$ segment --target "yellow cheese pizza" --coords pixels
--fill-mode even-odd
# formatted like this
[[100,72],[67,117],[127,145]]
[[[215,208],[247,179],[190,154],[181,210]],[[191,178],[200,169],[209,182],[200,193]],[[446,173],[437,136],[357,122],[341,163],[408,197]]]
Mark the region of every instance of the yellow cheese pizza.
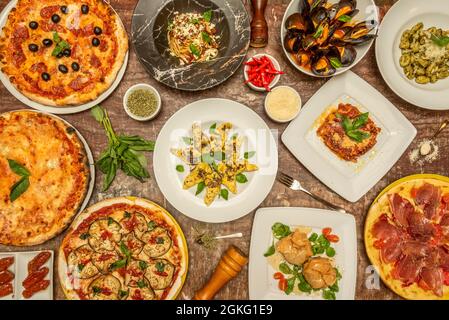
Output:
[[368,214],[365,225],[365,244],[368,256],[372,263],[376,268],[385,284],[395,292],[406,299],[449,299],[449,178],[435,175],[415,175],[400,180],[385,189],[372,205]]
[[62,287],[67,299],[94,300],[154,300],[175,299],[182,287],[187,273],[188,261],[187,245],[181,228],[174,219],[166,210],[154,203],[144,199],[128,197],[103,200],[84,211],[74,221],[61,244],[59,252],[58,269]]
[[73,217],[79,210],[85,198],[88,189],[90,178],[88,163],[85,149],[77,134],[76,130],[58,118],[38,112],[30,111],[15,111],[0,114],[0,244],[21,246],[38,244],[54,237],[58,234],[69,224]]
[[0,64],[1,70],[21,93],[30,99],[49,106],[67,106],[80,105],[96,99],[112,85],[124,62],[128,47],[128,40],[126,32],[120,19],[111,6],[102,0],[17,0],[17,4],[10,12],[6,23],[0,36]]

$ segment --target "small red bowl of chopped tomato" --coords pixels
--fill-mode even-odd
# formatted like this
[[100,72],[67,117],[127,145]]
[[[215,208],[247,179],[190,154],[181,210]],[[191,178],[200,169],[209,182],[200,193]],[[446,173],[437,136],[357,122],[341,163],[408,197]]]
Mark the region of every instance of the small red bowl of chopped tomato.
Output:
[[252,89],[258,91],[270,91],[276,85],[280,78],[281,74],[285,74],[280,70],[280,66],[277,60],[273,57],[267,54],[257,54],[249,59],[245,62],[244,71],[245,83]]

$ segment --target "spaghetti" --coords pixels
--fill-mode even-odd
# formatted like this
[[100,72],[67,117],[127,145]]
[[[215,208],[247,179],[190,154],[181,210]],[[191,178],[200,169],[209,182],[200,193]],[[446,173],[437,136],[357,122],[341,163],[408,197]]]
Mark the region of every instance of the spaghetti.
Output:
[[216,30],[215,25],[211,22],[212,14],[212,10],[208,10],[202,14],[194,13],[182,13],[176,12],[173,20],[169,23],[167,37],[171,55],[180,59],[181,65],[188,64],[196,62],[209,61],[218,55],[218,41],[219,37]]

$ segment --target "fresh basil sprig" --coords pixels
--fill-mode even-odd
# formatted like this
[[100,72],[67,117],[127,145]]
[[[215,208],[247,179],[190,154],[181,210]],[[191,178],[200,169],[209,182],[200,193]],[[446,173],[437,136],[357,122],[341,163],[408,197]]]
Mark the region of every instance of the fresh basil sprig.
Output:
[[434,34],[431,35],[431,40],[437,45],[440,47],[447,47],[449,43],[449,37],[447,36],[441,36],[441,37]]
[[101,154],[96,163],[101,172],[105,175],[103,183],[103,191],[106,191],[110,186],[116,175],[118,169],[122,170],[126,175],[133,177],[142,182],[149,178],[149,174],[147,170],[147,160],[143,152],[154,151],[155,142],[146,140],[138,136],[117,135],[113,129],[107,113],[103,108],[97,106],[92,109],[92,114],[97,121],[102,124],[106,132],[109,141],[109,145]]
[[370,133],[359,130],[362,127],[368,122],[369,116],[369,112],[361,114],[352,121],[346,115],[342,115],[338,113],[335,116],[343,121],[341,123],[346,135],[351,139],[357,142],[361,142],[366,139],[367,139],[371,136]]
[[10,201],[12,202],[14,201],[18,198],[28,189],[30,184],[29,179],[30,173],[28,169],[27,169],[16,161],[11,159],[8,159],[8,163],[10,168],[13,172],[21,177],[21,179],[19,180],[11,187],[10,192]]
[[52,52],[52,56],[57,56],[65,49],[70,49],[70,44],[66,41],[62,39],[61,38],[57,32],[53,32],[53,40],[55,44],[55,47]]

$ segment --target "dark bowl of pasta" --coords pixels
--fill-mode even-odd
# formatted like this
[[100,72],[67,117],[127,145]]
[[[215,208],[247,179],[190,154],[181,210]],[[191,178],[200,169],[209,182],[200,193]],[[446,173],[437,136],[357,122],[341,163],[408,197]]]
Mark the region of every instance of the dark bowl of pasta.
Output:
[[250,26],[249,17],[241,0],[140,0],[134,11],[131,31],[133,44],[140,61],[149,73],[157,80],[171,87],[182,90],[194,91],[208,89],[225,81],[236,71],[244,59],[249,46],[250,34]]

